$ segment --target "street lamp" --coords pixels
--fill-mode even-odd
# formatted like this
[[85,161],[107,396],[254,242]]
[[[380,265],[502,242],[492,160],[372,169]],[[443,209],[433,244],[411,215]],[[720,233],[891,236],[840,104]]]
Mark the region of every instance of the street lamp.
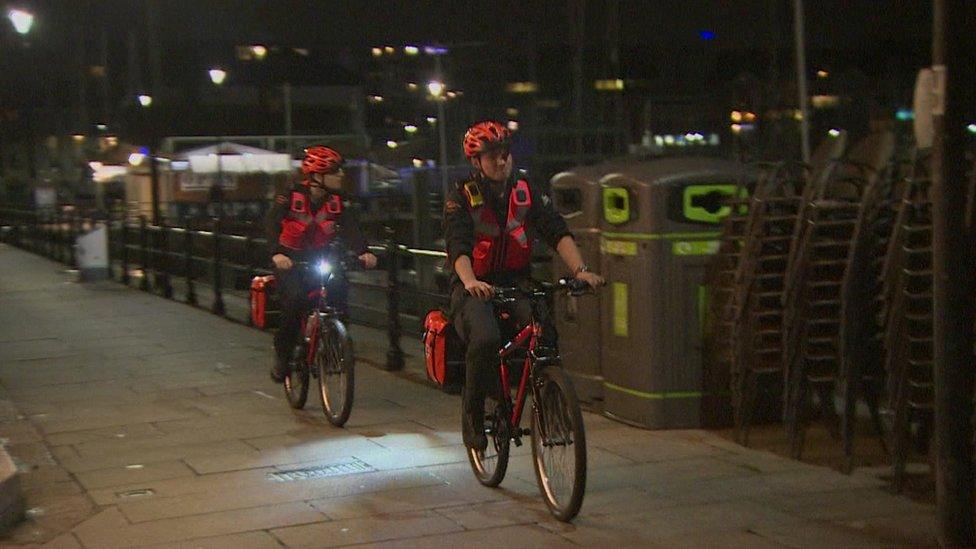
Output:
[[440,98],[444,91],[444,84],[438,81],[432,81],[427,84],[428,92],[436,99]]
[[215,68],[209,70],[208,73],[211,80],[215,85],[221,85],[225,80],[227,75],[226,71],[219,69]]
[[13,9],[8,11],[7,15],[9,20],[11,21],[17,33],[21,35],[25,35],[29,33],[33,25],[34,17],[32,13],[23,10]]
[[137,96],[138,101],[142,107],[147,108],[152,104],[153,100],[152,96],[146,94],[142,94]]
[[[441,177],[442,189],[446,189],[448,184],[446,142],[446,130],[444,100],[443,94],[445,90],[445,85],[439,81],[435,80],[430,82],[426,85],[432,98],[437,103],[437,120],[439,143],[439,156]],[[440,56],[435,57],[437,73],[439,77],[442,71],[441,69]]]

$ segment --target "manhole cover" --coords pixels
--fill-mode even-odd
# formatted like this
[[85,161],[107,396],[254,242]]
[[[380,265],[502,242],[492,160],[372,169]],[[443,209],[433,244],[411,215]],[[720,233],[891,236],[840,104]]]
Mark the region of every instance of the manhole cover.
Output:
[[364,462],[354,458],[340,463],[313,467],[297,469],[268,473],[268,479],[277,482],[288,482],[314,479],[375,471],[376,469]]

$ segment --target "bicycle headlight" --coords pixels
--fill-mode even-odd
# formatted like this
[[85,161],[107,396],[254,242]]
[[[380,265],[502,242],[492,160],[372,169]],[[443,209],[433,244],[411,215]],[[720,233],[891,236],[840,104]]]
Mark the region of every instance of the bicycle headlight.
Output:
[[323,260],[317,264],[317,271],[321,274],[325,275],[330,273],[332,269],[332,265],[328,262]]

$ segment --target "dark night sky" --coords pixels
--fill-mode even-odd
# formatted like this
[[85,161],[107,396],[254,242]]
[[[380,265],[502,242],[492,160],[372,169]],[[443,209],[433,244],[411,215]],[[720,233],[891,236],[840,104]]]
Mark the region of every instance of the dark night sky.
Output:
[[[231,68],[229,88],[240,84],[275,85],[287,81],[297,85],[368,84],[370,46],[441,43],[453,48],[445,62],[449,76],[470,90],[475,82],[499,95],[505,82],[530,78],[527,51],[538,51],[536,71],[555,93],[568,93],[572,78],[573,27],[570,16],[572,2],[545,0],[503,0],[491,2],[440,1],[160,0],[21,0],[17,3],[36,11],[37,22],[30,38],[33,59],[13,62],[13,80],[5,93],[21,102],[35,100],[32,94],[18,93],[22,74],[36,70],[49,89],[60,89],[57,102],[77,102],[76,85],[83,66],[100,65],[99,34],[106,32],[110,105],[120,103],[131,88],[148,89],[152,80],[148,52],[147,6],[155,5],[163,86],[188,90],[207,88],[206,68],[219,65]],[[650,79],[660,90],[677,95],[728,82],[742,73],[785,81],[793,80],[792,0],[618,0],[620,71],[611,69],[608,33],[611,0],[586,0],[586,80],[616,76],[628,79]],[[930,63],[931,2],[915,0],[805,0],[809,69],[856,70],[872,81],[899,81],[898,87],[908,89],[917,69]],[[243,65],[235,60],[234,46],[255,43],[279,48],[282,53],[273,63]],[[134,29],[138,52],[138,74],[128,74],[128,30]],[[297,58],[291,48],[308,48],[311,57]],[[703,41],[698,34],[704,29],[714,32],[715,40]],[[9,30],[0,45],[11,46]]]

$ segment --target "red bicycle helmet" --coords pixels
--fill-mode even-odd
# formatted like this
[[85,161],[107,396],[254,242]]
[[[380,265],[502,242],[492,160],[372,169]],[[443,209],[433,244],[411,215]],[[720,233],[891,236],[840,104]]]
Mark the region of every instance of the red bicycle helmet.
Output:
[[302,162],[301,167],[302,173],[307,175],[311,173],[322,173],[326,174],[333,173],[339,170],[343,163],[343,158],[336,150],[323,146],[314,146],[305,150],[305,156]]
[[467,158],[472,158],[481,154],[489,150],[508,145],[511,137],[511,133],[505,126],[495,121],[489,120],[474,124],[466,131],[463,141],[463,146],[464,152]]

